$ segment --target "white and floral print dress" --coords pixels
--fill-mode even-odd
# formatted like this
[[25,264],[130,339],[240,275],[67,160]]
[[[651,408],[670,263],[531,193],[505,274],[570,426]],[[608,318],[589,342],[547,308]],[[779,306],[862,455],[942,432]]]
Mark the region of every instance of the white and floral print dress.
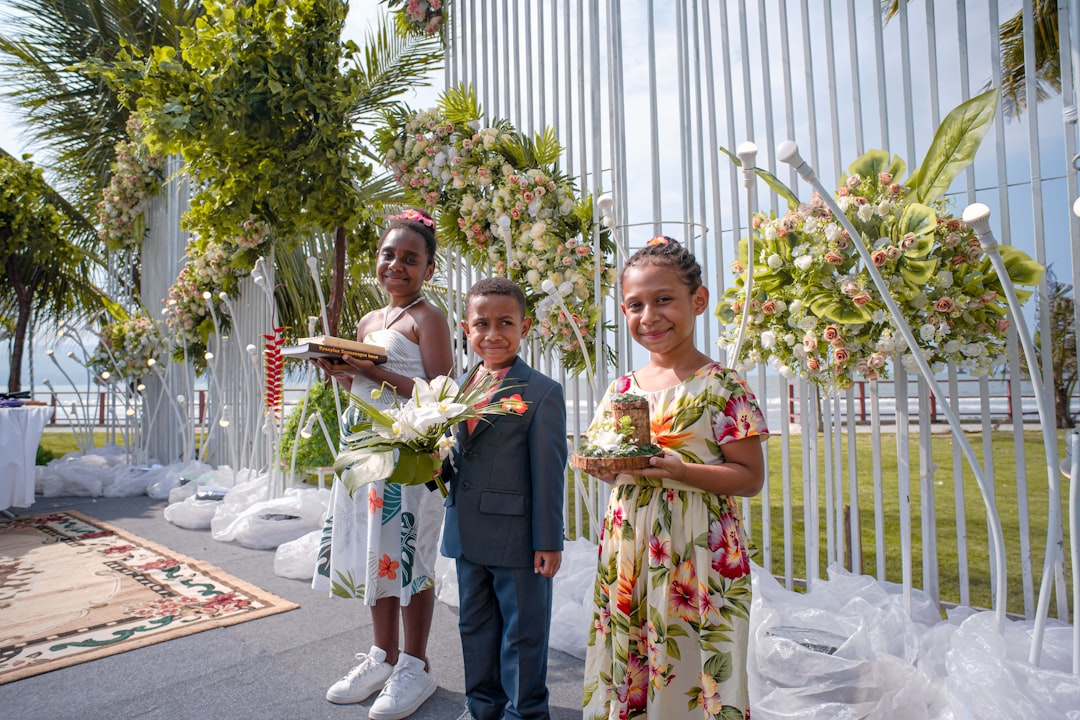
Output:
[[[746,662],[751,594],[749,551],[733,499],[669,480],[638,478],[623,473],[612,488],[601,534],[592,623],[585,667],[584,718],[714,718],[742,720],[749,717]],[[710,363],[676,386],[658,391],[642,391],[631,374],[615,381],[604,396],[593,424],[611,415],[610,395],[629,392],[649,398],[652,441],[692,463],[722,464],[724,443],[768,434],[764,418],[749,388],[735,372]]]
[[[404,486],[380,480],[362,488],[352,498],[339,480],[334,483],[322,533],[312,587],[319,591],[327,591],[333,596],[359,599],[370,606],[382,597],[396,597],[405,606],[415,594],[434,587],[435,567],[443,514],[442,497],[424,486]],[[386,369],[408,377],[426,377],[419,346],[394,329],[379,329],[368,334],[363,341],[386,347],[387,353]],[[352,393],[376,405],[390,406],[393,394],[386,392],[377,400],[371,400],[369,393],[376,385],[359,379],[353,383]],[[344,413],[343,424],[346,428],[358,422],[360,410],[350,406]]]

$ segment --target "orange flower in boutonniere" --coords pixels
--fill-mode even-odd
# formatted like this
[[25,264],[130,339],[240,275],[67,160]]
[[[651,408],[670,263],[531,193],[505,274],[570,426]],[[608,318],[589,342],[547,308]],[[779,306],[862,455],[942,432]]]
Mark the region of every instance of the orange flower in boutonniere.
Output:
[[504,411],[510,412],[514,412],[520,415],[524,413],[527,409],[527,403],[521,398],[520,394],[514,394],[503,400],[501,404]]

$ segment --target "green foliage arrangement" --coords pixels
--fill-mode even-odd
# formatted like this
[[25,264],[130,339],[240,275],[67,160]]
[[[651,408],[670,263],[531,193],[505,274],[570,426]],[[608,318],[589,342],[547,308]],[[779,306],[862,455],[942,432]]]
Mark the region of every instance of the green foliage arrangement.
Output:
[[[950,365],[976,376],[990,375],[1005,350],[1008,310],[1001,284],[973,231],[953,216],[944,195],[955,177],[969,166],[994,117],[998,96],[994,89],[969,100],[952,111],[938,129],[920,168],[901,183],[905,162],[883,150],[872,150],[851,164],[836,193],[837,202],[868,245],[872,259],[920,342],[920,347],[936,371]],[[845,389],[855,381],[887,378],[889,361],[896,355],[911,372],[917,369],[852,241],[820,197],[802,203],[773,176],[765,180],[788,199],[789,211],[781,217],[760,212],[753,219],[755,257],[748,258],[748,240],[742,240],[734,270],[739,274],[716,308],[716,316],[728,326],[721,341],[734,345],[744,304],[750,302],[750,319],[745,336],[747,364],[766,361],[786,377],[800,376],[827,389]],[[1013,285],[1031,286],[1040,283],[1042,268],[1019,249],[999,247]],[[746,297],[744,272],[753,272],[752,296]],[[1016,291],[1022,302],[1032,293]]]
[[473,87],[458,86],[445,91],[435,108],[414,112],[407,109],[387,115],[387,124],[376,134],[376,145],[414,205],[427,208],[437,218],[440,241],[479,265],[491,267],[495,273],[509,277],[523,287],[544,348],[559,351],[565,368],[577,373],[590,368],[590,358],[595,356],[595,337],[601,308],[594,294],[594,279],[600,278],[600,298],[608,296],[614,283],[613,244],[607,231],[593,235],[593,198],[580,196],[573,180],[557,167],[563,151],[551,127],[529,139],[504,120],[485,120]]
[[147,57],[130,47],[112,65],[95,65],[144,124],[146,145],[153,153],[180,154],[196,188],[183,223],[192,234],[187,266],[169,294],[169,322],[180,344],[198,364],[217,317],[223,332],[229,328],[229,316],[221,294],[237,297],[237,283],[277,241],[290,248],[308,233],[367,223],[370,210],[359,201],[359,186],[372,172],[360,154],[361,131],[351,122],[357,100],[369,79],[361,68],[356,44],[340,40],[348,4],[340,0],[249,1],[204,0],[203,13],[192,27],[182,28],[179,47],[155,47]]
[[128,138],[116,144],[116,161],[113,165],[113,173],[108,185],[102,192],[102,198],[96,207],[99,226],[98,237],[112,250],[141,245],[147,230],[145,215],[147,201],[161,192],[164,175],[164,156],[159,153],[151,153],[142,141],[142,126],[136,117],[129,117],[127,125]]
[[117,379],[137,380],[151,373],[154,365],[164,360],[169,349],[160,324],[155,322],[143,311],[108,324],[99,331],[100,339],[97,350],[86,364],[99,374],[108,373],[105,377],[113,376]]
[[[334,452],[327,444],[320,427],[309,437],[300,437],[297,447],[296,469],[301,470],[309,470],[322,467],[333,467],[335,458]],[[319,381],[312,385],[308,398],[308,413],[317,412],[323,417],[331,440],[335,446],[340,445],[340,431],[332,384]],[[298,405],[285,417],[280,444],[280,458],[283,468],[287,471],[291,465],[294,441],[297,437],[297,431],[306,421],[306,417],[301,416],[302,405]],[[343,408],[348,405],[348,393],[342,392],[338,396]]]

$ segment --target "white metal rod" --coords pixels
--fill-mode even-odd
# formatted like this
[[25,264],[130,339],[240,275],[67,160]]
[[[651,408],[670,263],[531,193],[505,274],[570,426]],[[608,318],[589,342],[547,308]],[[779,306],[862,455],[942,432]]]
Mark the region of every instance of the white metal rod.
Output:
[[[836,202],[831,193],[817,177],[812,167],[807,165],[799,155],[797,144],[787,141],[777,152],[778,158],[793,165],[807,182],[817,189],[822,199],[832,210],[836,218],[848,232],[857,251],[892,317],[893,323],[904,339],[920,371],[936,395],[943,398],[947,396],[941,390],[919,346],[911,329],[877,268],[873,263],[864,240]],[[962,443],[967,458],[987,504],[988,523],[992,541],[998,552],[995,560],[996,574],[999,581],[994,609],[1000,627],[1004,624],[1006,599],[1005,588],[1006,572],[1004,552],[1004,543],[999,517],[990,502],[985,479],[979,462],[964,433],[958,416],[953,413],[950,405],[946,403],[943,407],[957,442]]]

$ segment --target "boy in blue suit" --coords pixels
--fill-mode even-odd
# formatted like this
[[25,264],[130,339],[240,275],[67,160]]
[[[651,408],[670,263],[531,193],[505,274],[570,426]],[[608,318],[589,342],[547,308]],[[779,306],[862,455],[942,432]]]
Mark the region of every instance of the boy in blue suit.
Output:
[[442,553],[456,560],[459,589],[459,627],[463,651],[466,691],[466,710],[458,720],[496,720],[500,718],[548,718],[547,656],[552,597],[552,578],[559,569],[563,544],[563,500],[566,472],[567,449],[564,395],[560,384],[532,369],[516,355],[521,341],[531,327],[521,289],[506,278],[489,278],[476,283],[466,296],[466,320],[461,323],[471,348],[483,361],[461,380],[483,372],[503,377],[489,402],[506,403],[517,412],[459,424],[456,433],[457,444],[443,471],[448,484]]

